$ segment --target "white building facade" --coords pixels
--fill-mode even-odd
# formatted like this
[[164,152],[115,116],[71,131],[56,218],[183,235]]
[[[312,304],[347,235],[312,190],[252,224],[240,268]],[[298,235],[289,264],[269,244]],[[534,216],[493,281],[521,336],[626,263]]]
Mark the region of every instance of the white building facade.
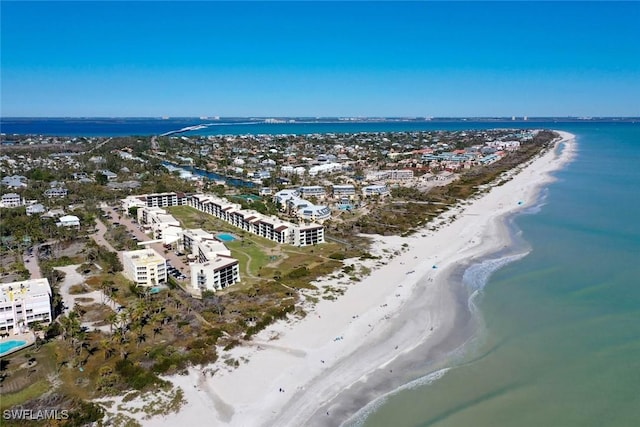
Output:
[[167,271],[166,260],[158,252],[150,248],[140,250],[123,252],[123,261],[124,275],[130,280],[134,282],[138,285],[148,287],[157,285],[161,283],[166,283],[167,279]]
[[51,298],[52,295],[51,288],[47,279],[34,279],[25,281],[0,284],[0,331],[7,331],[12,330],[18,333],[21,326],[27,327],[34,322],[39,322],[46,324],[50,323],[52,319]]

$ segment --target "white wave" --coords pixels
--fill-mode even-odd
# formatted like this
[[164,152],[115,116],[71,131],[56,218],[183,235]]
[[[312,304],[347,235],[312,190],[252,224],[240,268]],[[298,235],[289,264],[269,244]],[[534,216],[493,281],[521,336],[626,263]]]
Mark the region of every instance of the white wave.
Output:
[[416,388],[429,385],[443,377],[452,368],[444,368],[426,375],[403,385],[379,397],[366,405],[347,420],[341,424],[341,427],[361,427],[369,416],[376,412],[388,399],[390,397],[403,391],[416,389]]
[[463,275],[463,283],[472,291],[472,295],[476,294],[484,288],[492,274],[499,269],[510,263],[514,262],[523,258],[531,252],[527,251],[521,253],[509,255],[498,258],[487,259],[479,263],[471,265],[470,267],[466,269]]

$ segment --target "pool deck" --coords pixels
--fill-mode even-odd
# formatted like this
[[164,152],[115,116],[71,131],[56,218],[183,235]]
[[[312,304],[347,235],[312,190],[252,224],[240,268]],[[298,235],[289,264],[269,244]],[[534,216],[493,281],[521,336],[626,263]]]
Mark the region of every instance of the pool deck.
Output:
[[0,339],[0,343],[11,341],[25,341],[26,343],[19,347],[13,348],[6,352],[1,354],[0,357],[5,357],[11,354],[29,346],[33,345],[35,342],[35,334],[30,331],[25,333],[12,334],[7,337]]

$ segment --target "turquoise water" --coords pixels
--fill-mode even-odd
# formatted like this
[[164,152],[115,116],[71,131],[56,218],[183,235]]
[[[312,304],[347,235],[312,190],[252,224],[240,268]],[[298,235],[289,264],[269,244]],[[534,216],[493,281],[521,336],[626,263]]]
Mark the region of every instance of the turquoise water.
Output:
[[236,240],[236,238],[232,235],[222,233],[224,234],[218,234],[217,237],[220,240],[227,242]]
[[161,287],[151,287],[149,293],[151,294],[155,294],[159,293],[162,289]]
[[[399,392],[387,398],[378,409],[362,423],[366,426],[445,426],[449,427],[540,426],[584,427],[640,425],[640,145],[640,126],[636,124],[601,124],[556,126],[578,135],[579,151],[575,161],[556,174],[558,181],[550,185],[539,213],[517,216],[514,221],[525,242],[512,251],[517,252],[526,246],[531,251],[528,255],[499,269],[491,275],[477,303],[484,323],[475,345],[468,348],[463,360],[458,362],[440,379],[429,385]],[[465,287],[478,278],[475,269],[465,276]]]
[[26,341],[18,340],[11,340],[0,343],[0,355],[3,355],[14,349],[22,346],[26,344]]

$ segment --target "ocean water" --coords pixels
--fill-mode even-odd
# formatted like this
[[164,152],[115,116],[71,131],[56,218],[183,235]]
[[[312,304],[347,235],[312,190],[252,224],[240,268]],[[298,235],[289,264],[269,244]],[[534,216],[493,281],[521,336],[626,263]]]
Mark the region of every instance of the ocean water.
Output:
[[[511,220],[514,246],[470,267],[455,286],[464,286],[473,297],[468,304],[480,320],[480,332],[461,358],[453,356],[451,366],[438,367],[437,371],[418,373],[386,398],[369,404],[373,412],[354,419],[355,424],[369,426],[446,426],[450,427],[541,426],[638,426],[640,420],[640,123],[572,122],[476,122],[319,123],[277,124],[224,122],[188,134],[287,134],[512,128],[546,128],[566,130],[578,136],[578,154],[575,160],[555,176],[559,179],[543,191],[540,206]],[[2,132],[81,136],[153,135],[209,122],[196,119],[2,119]]]
[[435,426],[458,427],[532,426],[593,427],[640,426],[640,126],[636,124],[599,124],[555,126],[578,136],[578,154],[573,162],[554,175],[559,179],[547,187],[538,209],[511,219],[516,242],[509,251],[466,269],[463,283],[454,284],[476,292],[473,303],[481,318],[482,326],[474,345],[436,380],[419,387],[407,387],[381,400],[372,414],[358,418],[356,424],[371,427]]
[[[170,132],[174,132],[190,127],[202,126],[202,128],[180,133],[187,136],[202,135],[288,134],[384,132],[482,129],[505,128],[553,128],[562,123],[551,119],[522,121],[510,121],[501,119],[477,121],[439,119],[430,121],[412,121],[358,122],[329,120],[323,121],[299,119],[298,123],[264,123],[265,120],[241,118],[225,118],[218,120],[184,117],[186,118],[12,118],[0,117],[0,132],[8,134],[34,134],[52,136],[85,136],[89,137],[102,136],[140,136],[159,135]],[[577,122],[577,126],[591,124],[587,122]]]

